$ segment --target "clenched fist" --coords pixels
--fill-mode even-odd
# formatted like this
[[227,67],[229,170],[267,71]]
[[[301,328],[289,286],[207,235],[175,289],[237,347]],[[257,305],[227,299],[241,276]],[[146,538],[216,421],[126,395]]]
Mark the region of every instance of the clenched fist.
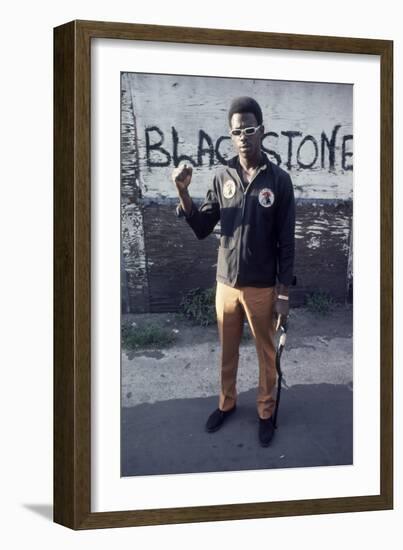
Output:
[[179,166],[173,170],[172,175],[172,179],[175,184],[179,194],[186,191],[191,181],[192,175],[192,167],[185,164],[180,166]]

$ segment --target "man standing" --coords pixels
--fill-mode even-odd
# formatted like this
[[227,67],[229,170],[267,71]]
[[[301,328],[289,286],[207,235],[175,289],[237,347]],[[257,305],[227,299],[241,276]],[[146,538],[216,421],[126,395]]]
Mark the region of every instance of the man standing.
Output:
[[231,139],[237,155],[228,161],[228,165],[218,169],[202,206],[197,208],[190,197],[189,190],[193,169],[185,165],[174,170],[172,175],[180,200],[178,214],[183,215],[197,237],[202,240],[212,232],[216,224],[220,221],[221,231],[217,268],[216,312],[221,346],[221,388],[218,407],[207,420],[206,427],[208,432],[215,432],[235,410],[237,397],[236,382],[240,344],[245,315],[255,341],[259,365],[259,378],[257,398],[257,409],[259,421],[259,440],[262,446],[268,446],[274,434],[273,414],[275,407],[275,389],[277,376],[275,364],[275,332],[274,313],[278,323],[284,321],[289,312],[288,297],[288,288],[293,279],[295,206],[292,182],[288,174],[270,161],[261,148],[264,131],[262,112],[258,103],[251,97],[238,97],[232,101],[228,114]]

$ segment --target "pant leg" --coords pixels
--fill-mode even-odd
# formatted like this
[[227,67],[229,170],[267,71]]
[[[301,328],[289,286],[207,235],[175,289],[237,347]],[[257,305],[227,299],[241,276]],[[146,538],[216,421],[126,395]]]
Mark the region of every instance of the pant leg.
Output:
[[237,392],[236,391],[236,384],[239,356],[239,347],[242,335],[244,319],[244,313],[243,308],[239,300],[240,290],[218,282],[216,293],[216,308],[218,329],[221,345],[221,388],[219,400],[219,408],[224,411],[230,410],[236,403]]
[[275,393],[277,377],[277,373],[275,363],[276,352],[275,345],[275,326],[273,317],[274,287],[259,288],[249,287],[243,287],[241,295],[241,299],[255,342],[259,366],[259,381],[257,399],[257,409],[259,417],[263,419],[270,418],[274,412],[275,404]]

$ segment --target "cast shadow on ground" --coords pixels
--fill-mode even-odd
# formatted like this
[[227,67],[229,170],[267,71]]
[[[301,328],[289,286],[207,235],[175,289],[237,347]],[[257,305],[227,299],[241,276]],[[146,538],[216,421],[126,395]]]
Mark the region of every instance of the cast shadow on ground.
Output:
[[237,410],[219,431],[211,434],[205,432],[204,425],[208,416],[217,406],[217,397],[176,399],[150,404],[144,404],[122,409],[122,476],[212,472],[280,468],[349,465],[353,463],[353,394],[349,386],[328,384],[303,384],[282,390],[277,429],[271,445],[267,448],[260,447],[257,434],[258,424],[255,404],[256,390],[239,394]]
[[23,506],[27,509],[46,519],[50,521],[53,521],[53,506],[50,504],[24,504]]

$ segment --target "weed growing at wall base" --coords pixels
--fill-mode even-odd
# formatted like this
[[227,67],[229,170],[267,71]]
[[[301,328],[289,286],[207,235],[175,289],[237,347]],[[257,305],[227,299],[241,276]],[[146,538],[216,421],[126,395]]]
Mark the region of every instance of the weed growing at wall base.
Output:
[[306,304],[307,308],[310,312],[325,316],[333,309],[334,305],[334,301],[330,294],[324,291],[318,291],[308,294],[306,297]]
[[182,299],[180,305],[180,311],[186,318],[196,325],[207,326],[216,323],[215,300],[215,287],[211,288],[205,289],[198,288],[190,290]]
[[167,347],[174,342],[176,338],[174,332],[151,322],[140,325],[130,322],[123,322],[121,330],[122,347],[127,350],[134,350],[148,348],[152,347],[155,348]]

